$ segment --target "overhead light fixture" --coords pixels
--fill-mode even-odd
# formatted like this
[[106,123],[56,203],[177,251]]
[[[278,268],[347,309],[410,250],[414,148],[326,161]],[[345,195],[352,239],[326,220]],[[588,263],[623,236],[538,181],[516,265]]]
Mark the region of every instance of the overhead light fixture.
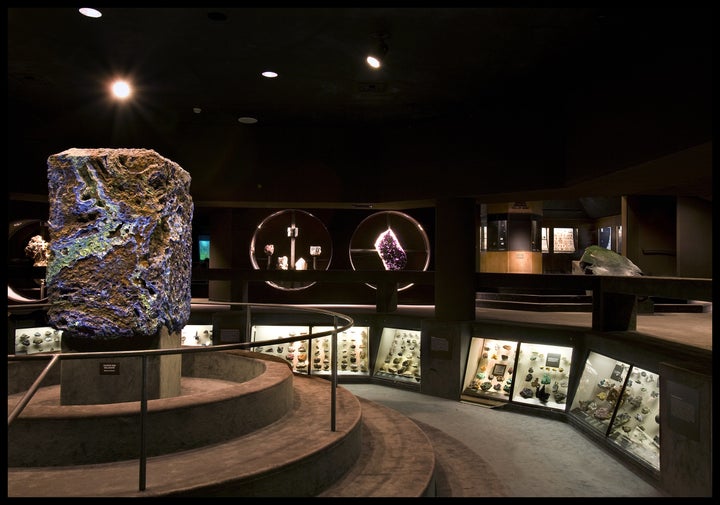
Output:
[[81,14],[87,17],[94,18],[99,18],[103,15],[102,14],[101,12],[95,9],[91,8],[80,8],[79,11]]
[[383,65],[385,57],[389,48],[385,41],[388,35],[383,33],[377,33],[372,35],[377,41],[374,48],[369,53],[366,58],[368,65],[375,69],[379,68]]
[[278,76],[278,75],[276,72],[272,71],[263,71],[261,75],[267,78],[274,78]]
[[112,85],[112,92],[115,97],[119,99],[126,99],[131,95],[132,91],[131,86],[126,81],[120,80],[116,80]]
[[240,123],[247,124],[254,124],[258,122],[259,121],[255,118],[251,117],[239,117],[238,120]]

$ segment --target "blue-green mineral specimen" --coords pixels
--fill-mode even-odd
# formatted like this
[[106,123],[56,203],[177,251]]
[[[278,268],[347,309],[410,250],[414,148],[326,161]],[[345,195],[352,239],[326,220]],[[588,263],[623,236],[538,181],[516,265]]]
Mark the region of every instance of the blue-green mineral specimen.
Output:
[[173,332],[179,332],[189,319],[191,299],[190,291],[191,279],[193,202],[189,192],[191,176],[177,164],[152,150],[140,149],[73,149],[49,156],[48,167],[50,251],[46,277],[50,324],[71,334],[76,338],[91,341],[105,341],[157,335],[163,325]]

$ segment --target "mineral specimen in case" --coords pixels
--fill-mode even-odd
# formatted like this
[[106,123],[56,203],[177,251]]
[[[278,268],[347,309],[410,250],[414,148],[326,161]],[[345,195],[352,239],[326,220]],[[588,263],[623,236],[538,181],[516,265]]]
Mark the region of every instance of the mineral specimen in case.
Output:
[[374,245],[386,270],[402,270],[407,265],[407,255],[392,229],[388,228],[385,232],[381,233],[376,240]]

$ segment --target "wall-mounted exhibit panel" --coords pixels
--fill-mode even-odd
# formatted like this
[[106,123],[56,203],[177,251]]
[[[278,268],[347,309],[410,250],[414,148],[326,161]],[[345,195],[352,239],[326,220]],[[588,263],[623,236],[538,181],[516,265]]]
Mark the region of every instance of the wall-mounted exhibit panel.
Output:
[[[351,238],[349,251],[352,270],[400,270],[425,271],[428,267],[430,260],[430,243],[425,231],[419,222],[407,214],[396,211],[385,211],[372,214],[363,220],[356,228]],[[408,288],[413,284],[407,283],[398,286],[398,290],[403,290]],[[376,288],[371,284],[367,284],[371,287]]]
[[[337,334],[337,371],[339,376],[369,376],[369,327],[353,327]],[[332,335],[312,339],[312,373],[320,375],[326,375],[331,373],[332,352]],[[318,333],[333,330],[331,326],[312,326],[312,333]]]
[[30,327],[15,330],[15,354],[30,354],[61,351],[62,330],[57,330],[51,327]]
[[213,344],[213,325],[185,325],[181,331],[181,345],[186,346],[209,346]]
[[472,337],[466,370],[463,392],[463,399],[474,401],[485,399],[504,401],[509,401],[515,370],[515,359],[518,346],[518,341],[501,340]]
[[309,326],[273,325],[254,325],[251,330],[251,342],[261,344],[251,349],[254,351],[276,356],[284,359],[291,363],[294,372],[307,373],[309,368],[309,340],[302,340],[282,344],[268,345],[262,345],[262,342],[272,340],[296,336],[309,335]]
[[421,382],[421,332],[417,330],[385,327],[382,332],[378,348],[378,352],[373,376],[378,378],[417,384]]
[[658,374],[595,352],[589,352],[569,414],[579,420],[584,425],[606,436],[609,440],[642,464],[654,470],[659,470],[660,461],[659,410],[659,401],[660,391]]
[[[252,238],[249,252],[252,265],[256,269],[291,270],[328,270],[332,257],[332,240],[326,227],[317,217],[303,210],[289,209],[277,212],[263,219],[257,226]],[[313,282],[268,282],[269,285],[282,290],[298,290],[313,286]]]

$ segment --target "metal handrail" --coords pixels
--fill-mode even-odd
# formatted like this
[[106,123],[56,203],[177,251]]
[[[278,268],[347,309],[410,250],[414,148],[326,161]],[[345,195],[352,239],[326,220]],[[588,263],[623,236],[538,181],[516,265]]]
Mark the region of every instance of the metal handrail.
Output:
[[[81,352],[64,354],[60,352],[56,353],[39,353],[31,355],[8,355],[8,361],[21,361],[47,359],[50,355],[50,361],[20,400],[8,417],[8,427],[19,416],[38,390],[40,385],[53,367],[63,359],[85,359],[111,357],[128,357],[137,356],[142,358],[142,385],[140,405],[140,446],[139,469],[139,491],[146,490],[146,471],[147,465],[146,442],[147,404],[148,400],[147,365],[148,356],[205,352],[213,352],[258,347],[258,342],[242,342],[230,344],[222,344],[199,347],[188,347],[123,351]],[[337,335],[354,326],[354,320],[347,315],[323,309],[305,306],[277,304],[264,304],[233,302],[208,302],[203,305],[232,306],[246,306],[247,327],[250,328],[250,306],[285,310],[289,309],[316,314],[322,314],[332,317],[333,329],[304,335],[265,340],[262,345],[276,344],[306,340],[332,335],[331,386],[331,431],[336,432],[336,426],[337,350]],[[346,325],[338,326],[338,320],[345,320]]]

